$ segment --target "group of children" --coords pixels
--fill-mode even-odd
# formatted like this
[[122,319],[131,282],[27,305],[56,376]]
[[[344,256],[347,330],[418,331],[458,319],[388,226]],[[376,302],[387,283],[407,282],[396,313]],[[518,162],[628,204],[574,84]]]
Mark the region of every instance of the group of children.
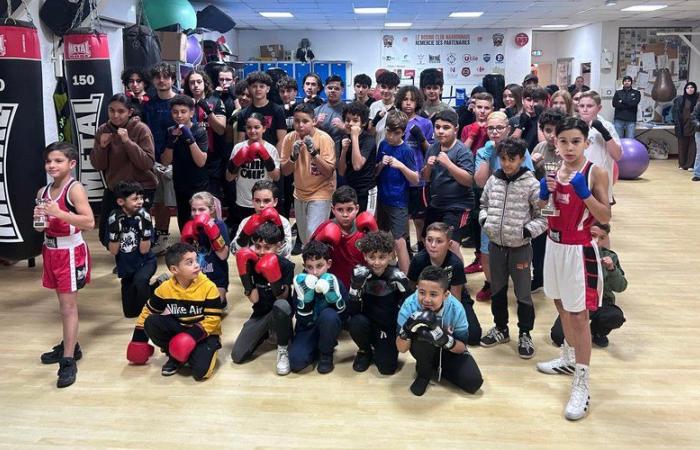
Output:
[[[168,356],[161,373],[167,376],[187,367],[197,380],[212,375],[221,343],[221,321],[228,305],[228,255],[233,252],[244,295],[251,303],[252,313],[234,342],[231,358],[235,364],[245,363],[266,340],[277,345],[276,372],[281,375],[301,371],[315,363],[319,374],[334,371],[333,352],[344,329],[358,346],[352,369],[363,373],[373,362],[381,374],[392,375],[398,368],[398,353],[410,351],[416,360],[416,378],[410,392],[422,396],[435,372],[470,394],[477,391],[484,380],[466,345],[489,347],[509,341],[507,294],[509,277],[513,282],[518,308],[518,355],[528,360],[536,352],[531,336],[536,312],[531,294],[543,284],[546,296],[553,298],[560,316],[552,328],[552,340],[563,348],[560,358],[536,365],[541,372],[574,374],[573,391],[564,416],[575,421],[588,412],[590,344],[607,345],[607,334],[625,321],[612,293],[626,289],[624,274],[608,241],[611,195],[608,162],[618,157],[614,132],[598,114],[601,99],[592,91],[579,98],[579,118],[568,117],[564,110],[542,108],[541,87],[524,88],[520,117],[493,110],[493,96],[483,92],[470,99],[475,122],[460,128],[460,115],[439,101],[442,81],[438,74],[426,70],[420,88],[399,86],[398,75],[385,70],[376,77],[381,98],[373,103],[361,96],[349,105],[339,101],[344,81],[332,76],[324,83],[329,102],[320,104],[318,76],[304,78],[304,98],[297,102],[289,79],[279,85],[285,106],[268,101],[272,79],[262,72],[249,75],[244,92],[237,84],[224,90],[236,98],[232,113],[239,140],[224,159],[226,120],[222,122],[223,100],[211,90],[206,74],[194,70],[186,80],[190,95],[172,95],[168,101],[172,122],[161,135],[162,149],[145,153],[129,133],[123,109],[135,109],[121,97],[110,100],[110,121],[100,128],[100,147],[122,154],[139,169],[149,157],[160,182],[169,178],[176,202],[180,242],[167,246],[164,258],[170,273],[151,282],[157,266],[152,246],[164,235],[162,219],[150,217],[149,203],[154,191],[133,179],[108,186],[113,210],[103,210],[105,246],[115,256],[117,276],[121,279],[124,316],[138,317],[126,357],[133,365],[145,364],[154,352],[149,339]],[[44,285],[58,292],[64,326],[64,341],[42,357],[44,363],[60,362],[58,387],[74,383],[81,351],[77,341],[77,290],[90,280],[89,254],[79,232],[95,226],[83,187],[70,176],[78,158],[73,146],[57,142],[45,151],[46,168],[54,183],[39,191],[35,217],[48,217],[44,250]],[[483,335],[466,286],[466,275],[476,263],[488,280],[476,300],[490,300],[495,325]],[[302,272],[295,275],[293,233],[282,202],[292,186],[295,224],[302,245]],[[476,220],[477,260],[466,268],[459,245]],[[163,100],[169,72],[154,68],[158,100]],[[219,197],[235,191],[235,202],[225,201],[229,215],[224,223]],[[415,224],[417,250],[409,244],[409,219]],[[366,90],[369,76],[354,79],[359,94]],[[603,307],[598,309],[604,278],[607,282]],[[243,108],[239,100],[250,97],[250,105]]]

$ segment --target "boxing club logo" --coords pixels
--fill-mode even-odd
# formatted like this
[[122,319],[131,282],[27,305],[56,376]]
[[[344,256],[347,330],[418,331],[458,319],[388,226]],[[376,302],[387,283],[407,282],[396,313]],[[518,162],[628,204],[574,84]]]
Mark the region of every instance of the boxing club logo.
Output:
[[85,99],[71,99],[71,104],[74,114],[76,127],[78,134],[78,147],[80,155],[79,163],[80,167],[79,181],[85,186],[89,202],[100,202],[103,196],[104,184],[101,172],[95,169],[88,158],[94,146],[96,131],[99,119],[99,115],[104,96],[104,94],[100,93],[98,94],[91,94],[89,98]]
[[18,107],[18,103],[5,103],[0,105],[0,243],[24,242],[14,215],[9,199],[8,184],[6,178],[6,152],[12,128],[13,121]]
[[90,44],[87,40],[79,43],[68,43],[68,59],[90,59],[92,55],[90,48]]

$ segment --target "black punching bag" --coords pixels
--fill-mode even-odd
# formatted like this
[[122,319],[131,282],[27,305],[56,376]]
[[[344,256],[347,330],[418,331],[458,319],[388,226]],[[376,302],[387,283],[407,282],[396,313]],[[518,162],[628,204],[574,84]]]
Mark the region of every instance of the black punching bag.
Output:
[[43,235],[33,230],[33,211],[38,190],[47,183],[42,154],[45,146],[40,45],[36,28],[28,22],[4,20],[0,24],[0,257],[15,260],[28,259],[41,254]]
[[497,111],[505,107],[502,100],[503,92],[505,88],[505,80],[503,74],[489,74],[484,76],[482,83],[484,88],[493,96],[494,100],[494,110]]
[[105,186],[103,177],[100,171],[94,169],[88,157],[94,146],[94,138],[98,125],[107,122],[107,103],[112,95],[112,84],[107,35],[84,29],[74,29],[67,32],[64,37],[65,76],[68,86],[68,95],[71,106],[72,121],[75,139],[80,155],[78,166],[78,180],[84,185],[92,210],[98,214]]

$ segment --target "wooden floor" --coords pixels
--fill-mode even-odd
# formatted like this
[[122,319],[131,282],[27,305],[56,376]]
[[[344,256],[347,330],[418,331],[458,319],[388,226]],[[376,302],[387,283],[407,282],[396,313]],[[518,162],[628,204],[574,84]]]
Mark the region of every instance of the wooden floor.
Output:
[[[653,161],[642,180],[620,182],[615,188],[618,205],[614,207],[612,241],[629,280],[629,289],[617,298],[629,321],[612,335],[609,348],[592,350],[592,408],[590,416],[575,424],[562,418],[572,378],[538,374],[534,362],[556,356],[557,350],[547,338],[554,315],[553,304],[540,293],[535,296],[537,319],[533,335],[537,352],[532,361],[518,359],[514,342],[489,349],[471,348],[486,380],[478,395],[465,395],[444,383],[430,386],[425,396],[416,399],[408,390],[414,371],[413,358],[402,356],[403,368],[393,377],[380,376],[374,367],[360,375],[351,369],[355,346],[346,334],[335,352],[336,370],[327,376],[312,372],[279,377],[274,373],[275,351],[268,351],[244,366],[233,366],[229,356],[234,339],[251,310],[241,293],[237,275],[232,269],[231,312],[223,322],[224,344],[215,375],[204,383],[185,376],[161,377],[162,356],[156,356],[147,367],[133,367],[126,364],[125,352],[134,324],[121,316],[118,281],[111,272],[112,258],[95,243],[95,232],[88,233],[94,261],[93,282],[80,293],[81,330],[80,341],[84,352],[75,386],[60,391],[55,387],[57,367],[41,365],[39,355],[61,339],[55,294],[40,287],[41,260],[33,270],[21,265],[0,269],[1,297],[0,447],[133,448],[373,448],[604,448],[700,448],[700,359],[698,278],[700,265],[700,183],[690,183],[691,173],[676,170],[676,161]],[[478,304],[475,308],[485,330],[492,325],[489,304]],[[472,296],[481,285],[483,274],[468,277]],[[515,327],[515,312],[511,306],[511,326]]]

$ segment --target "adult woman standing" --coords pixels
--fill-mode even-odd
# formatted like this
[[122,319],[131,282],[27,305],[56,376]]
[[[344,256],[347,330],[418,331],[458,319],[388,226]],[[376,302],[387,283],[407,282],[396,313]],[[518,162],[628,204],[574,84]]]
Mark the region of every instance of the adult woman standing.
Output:
[[678,96],[673,102],[672,113],[678,145],[678,167],[682,170],[692,170],[696,154],[696,145],[694,137],[695,131],[695,126],[692,118],[692,114],[698,99],[697,85],[693,82],[687,82],[683,91],[683,95]]

